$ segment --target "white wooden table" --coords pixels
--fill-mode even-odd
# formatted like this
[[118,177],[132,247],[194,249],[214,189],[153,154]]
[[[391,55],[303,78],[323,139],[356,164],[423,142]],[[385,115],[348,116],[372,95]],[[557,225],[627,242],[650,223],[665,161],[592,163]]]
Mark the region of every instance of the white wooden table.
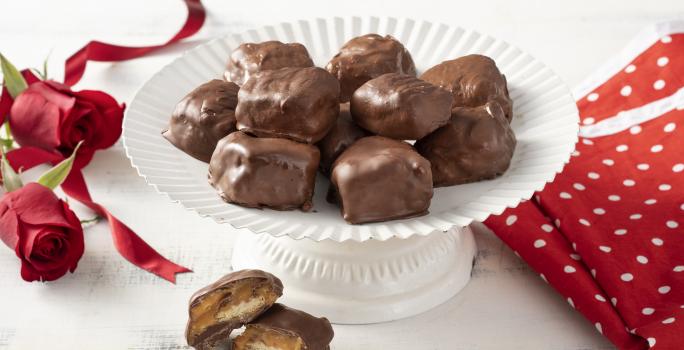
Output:
[[[175,286],[129,264],[114,251],[105,222],[86,229],[86,252],[76,272],[50,284],[26,283],[19,278],[19,262],[11,250],[0,248],[0,349],[185,349],[184,332],[189,294],[229,271],[231,248],[237,230],[199,217],[153,191],[132,169],[119,144],[98,154],[85,173],[94,198],[107,207],[167,257],[193,269],[194,273],[180,275]],[[450,0],[429,2],[351,0],[340,3],[266,0],[251,2],[206,1],[209,17],[203,30],[188,42],[145,58],[118,64],[89,64],[85,79],[76,87],[107,90],[122,101],[129,101],[136,90],[152,73],[187,49],[207,39],[259,25],[316,16],[373,15],[409,16],[471,27],[515,43],[544,61],[573,87],[644,26],[655,21],[684,16],[684,2],[673,0],[651,2],[615,0],[599,1],[582,0],[569,2],[505,1],[458,3]],[[475,224],[479,253],[472,281],[461,294],[443,306],[413,318],[389,323],[363,326],[335,326],[334,349],[613,349],[606,340],[487,229]],[[90,38],[125,44],[152,44],[168,39],[185,16],[181,3],[167,0],[69,1],[1,0],[0,51],[20,66],[39,66],[49,51],[53,77],[62,77],[62,61]],[[77,211],[84,218],[92,215],[81,209]],[[257,3],[262,10],[254,13]]]

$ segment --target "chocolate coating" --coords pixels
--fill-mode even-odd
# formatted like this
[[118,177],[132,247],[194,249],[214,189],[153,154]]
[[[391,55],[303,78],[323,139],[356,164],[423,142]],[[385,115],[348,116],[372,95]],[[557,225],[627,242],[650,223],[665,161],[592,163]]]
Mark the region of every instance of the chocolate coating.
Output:
[[314,146],[285,139],[252,137],[242,132],[234,132],[219,141],[209,165],[209,183],[216,188],[223,201],[256,208],[266,207],[279,210],[301,209],[307,211],[311,209],[314,190],[316,172],[320,157],[319,150]]
[[375,134],[400,140],[416,140],[421,138],[447,123],[451,117],[452,97],[450,92],[410,75],[395,73],[388,73],[368,81],[355,91],[351,99],[351,112],[354,120],[358,125]]
[[239,46],[232,52],[228,61],[224,76],[227,81],[232,81],[239,85],[243,85],[252,75],[260,71],[271,70],[288,67],[310,67],[314,66],[313,62],[307,50],[302,44],[296,43],[283,43],[279,41],[268,41],[260,43],[244,43]]
[[451,91],[454,99],[453,107],[474,107],[481,106],[491,100],[497,101],[502,108],[507,120],[511,120],[513,115],[512,108],[512,101],[509,96],[506,79],[497,68],[495,61],[486,56],[474,54],[461,57],[453,60],[445,61],[431,68],[422,74],[420,78]]
[[[241,270],[227,274],[215,282],[200,289],[191,296],[189,304],[189,318],[186,329],[186,339],[189,345],[198,349],[212,349],[218,344],[226,341],[233,330],[241,327],[246,323],[251,321],[268,309],[283,292],[283,284],[278,278],[267,272],[259,270]],[[239,292],[246,292],[247,298],[255,298],[258,291],[272,293],[271,301],[264,300],[260,305],[256,305],[250,310],[238,310],[243,312],[233,317],[219,320],[219,314],[227,308],[236,306],[245,301],[240,299]],[[199,313],[199,317],[206,316],[210,317],[201,320],[193,318],[193,311],[199,308],[209,314]],[[198,332],[197,323],[201,321],[209,322],[208,327],[203,327]],[[238,290],[239,284],[245,284],[248,289]],[[220,293],[223,298],[212,298]],[[212,305],[203,305],[209,301]]]
[[356,125],[351,117],[349,103],[340,104],[340,113],[333,127],[328,133],[317,145],[320,151],[321,157],[319,168],[324,175],[329,175],[333,163],[342,152],[357,140],[368,135],[366,131]]
[[377,34],[367,34],[352,39],[345,43],[337,54],[327,64],[326,69],[340,81],[341,89],[340,102],[348,102],[355,90],[369,80],[387,73],[400,73],[415,76],[416,72],[415,65],[409,52],[398,40],[388,35],[384,37]]
[[416,152],[411,145],[405,142],[378,136],[369,136],[357,141],[341,154],[334,164],[331,179],[334,191],[341,206],[342,215],[347,222],[354,224],[383,221],[427,214],[433,193],[430,163]]
[[262,137],[275,137],[288,138],[299,142],[314,143],[322,139],[332,127],[339,113],[338,98],[340,90],[339,83],[333,76],[323,69],[314,67],[308,68],[286,68],[264,71],[256,73],[243,85],[238,94],[238,104],[236,109],[237,129]]
[[306,350],[327,350],[334,336],[334,331],[329,321],[325,317],[318,318],[299,310],[293,309],[278,303],[276,303],[246,327],[261,327],[270,329],[274,329],[296,334],[303,340]]
[[417,142],[415,146],[418,152],[431,162],[434,187],[447,186],[472,182],[496,177],[502,174],[508,169],[516,144],[516,138],[508,122],[505,118],[503,110],[496,101],[492,101],[483,106],[471,108],[466,107],[455,108],[450,123]]
[[195,158],[208,163],[219,139],[236,130],[235,110],[237,103],[238,85],[220,80],[212,80],[199,86],[183,98],[177,105],[171,117],[168,128],[162,131],[162,135],[176,147]]

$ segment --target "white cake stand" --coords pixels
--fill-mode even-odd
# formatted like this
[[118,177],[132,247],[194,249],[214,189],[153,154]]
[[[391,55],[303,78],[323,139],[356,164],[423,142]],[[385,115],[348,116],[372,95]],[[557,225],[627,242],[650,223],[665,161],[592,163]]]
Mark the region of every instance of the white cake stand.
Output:
[[[280,24],[229,36],[198,46],[159,71],[137,93],[125,114],[123,139],[127,154],[140,175],[160,192],[201,215],[213,218],[215,222],[241,228],[232,259],[234,269],[259,268],[274,273],[283,280],[285,287],[283,302],[314,314],[327,316],[332,322],[357,324],[388,321],[417,314],[439,305],[460,291],[469,279],[476,248],[471,231],[467,227],[472,221],[481,221],[529,198],[555,176],[567,162],[577,140],[578,114],[574,100],[565,84],[543,64],[521,50],[505,42],[464,28],[408,19],[363,17],[306,20]],[[362,225],[349,225],[342,220],[338,208],[326,202],[327,180],[320,175],[317,180],[313,212],[257,210],[224,203],[206,181],[207,165],[193,159],[176,149],[160,136],[160,132],[166,125],[176,103],[193,88],[210,79],[221,77],[229,53],[241,43],[272,40],[304,43],[318,66],[323,66],[348,39],[366,33],[390,34],[400,40],[410,51],[420,72],[441,61],[472,53],[484,54],[493,58],[508,80],[515,116],[512,123],[518,142],[510,168],[503,176],[494,180],[436,189],[428,215],[410,219]]]

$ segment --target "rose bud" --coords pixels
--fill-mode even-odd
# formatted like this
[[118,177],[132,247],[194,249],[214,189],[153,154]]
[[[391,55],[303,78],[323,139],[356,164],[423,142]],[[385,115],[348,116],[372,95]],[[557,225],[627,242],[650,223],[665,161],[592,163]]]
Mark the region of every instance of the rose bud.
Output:
[[30,183],[18,189],[4,194],[0,202],[0,239],[8,246],[14,249],[16,254],[21,260],[21,277],[27,281],[50,281],[58,279],[69,271],[73,272],[84,251],[84,244],[83,231],[80,221],[66,203],[60,199],[48,188],[37,183]]
[[80,168],[88,164],[96,150],[111,147],[121,135],[124,105],[120,105],[109,95],[103,92],[89,90],[73,91],[66,85],[52,81],[40,81],[32,84],[15,99],[10,112],[9,121],[13,136],[20,146],[33,146],[69,157],[80,140],[84,141],[77,156],[75,167]]

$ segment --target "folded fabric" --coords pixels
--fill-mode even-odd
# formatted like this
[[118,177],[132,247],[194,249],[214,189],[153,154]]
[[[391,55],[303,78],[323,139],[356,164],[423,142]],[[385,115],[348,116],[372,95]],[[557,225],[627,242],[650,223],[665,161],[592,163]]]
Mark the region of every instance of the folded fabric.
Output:
[[684,349],[684,22],[667,22],[647,28],[628,47],[591,77],[575,93],[581,118],[580,142],[563,172],[532,199],[489,219],[485,223],[595,326],[603,334],[620,349]]

